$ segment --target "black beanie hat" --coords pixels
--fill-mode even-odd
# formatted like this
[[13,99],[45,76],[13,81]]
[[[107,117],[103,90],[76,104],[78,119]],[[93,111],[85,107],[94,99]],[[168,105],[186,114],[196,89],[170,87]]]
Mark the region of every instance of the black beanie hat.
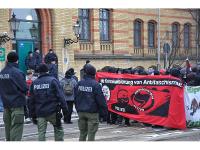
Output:
[[86,64],[84,68],[86,74],[88,75],[95,76],[96,72],[96,68],[90,64]]
[[45,73],[49,71],[48,66],[45,64],[40,64],[38,68],[38,72],[41,73]]
[[67,71],[70,71],[72,75],[76,75],[75,74],[74,68],[71,68]]
[[72,75],[71,71],[68,69],[65,73],[65,77],[71,77]]
[[18,54],[15,52],[10,52],[7,56],[7,61],[13,63],[18,61]]

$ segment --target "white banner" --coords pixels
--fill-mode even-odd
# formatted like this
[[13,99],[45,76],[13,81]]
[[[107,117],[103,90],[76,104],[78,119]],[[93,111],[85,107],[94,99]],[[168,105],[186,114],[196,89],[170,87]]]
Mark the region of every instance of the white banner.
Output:
[[195,127],[200,126],[200,86],[185,86],[184,96],[185,106],[186,119],[187,123],[187,127]]

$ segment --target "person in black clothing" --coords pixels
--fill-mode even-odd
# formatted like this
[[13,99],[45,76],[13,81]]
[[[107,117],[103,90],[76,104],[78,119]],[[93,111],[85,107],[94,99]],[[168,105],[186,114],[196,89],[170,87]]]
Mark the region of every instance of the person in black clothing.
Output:
[[25,64],[27,68],[27,70],[35,70],[35,64],[36,62],[33,56],[33,53],[34,52],[30,51],[29,50],[28,55],[25,60]]
[[68,70],[72,76],[72,79],[73,77],[76,81],[77,82],[78,82],[78,78],[75,76],[74,68],[71,68]]
[[64,122],[68,124],[71,124],[72,123],[71,118],[72,112],[73,112],[74,96],[74,90],[77,85],[77,81],[74,79],[70,70],[70,69],[66,71],[65,76],[60,82],[63,89],[64,93],[66,97],[66,102],[68,106],[68,111],[69,109],[68,113],[67,118],[64,118]]
[[13,52],[10,52],[7,56],[7,62],[5,68],[4,67],[0,73],[0,94],[2,99],[4,110],[3,118],[5,126],[5,131],[6,141],[20,141],[23,133],[24,117],[25,114],[24,109],[26,105],[26,100],[25,96],[28,89],[26,83],[25,75],[22,71],[18,69],[18,57],[17,53]]
[[53,50],[54,49],[49,49],[49,51],[46,55],[44,59],[44,61],[46,64],[50,64],[52,59],[52,57],[55,61],[57,65],[58,63],[58,58],[56,54]]
[[98,129],[99,121],[99,115],[104,118],[105,118],[106,121],[107,115],[107,106],[105,98],[103,94],[101,86],[95,79],[96,70],[92,65],[88,64],[84,66],[85,74],[83,79],[82,80],[78,82],[78,84],[75,89],[75,106],[78,113],[79,119],[78,124],[80,132],[79,141],[86,141],[87,135],[88,137],[88,141],[94,141],[95,139],[95,135]]
[[35,124],[37,123],[38,129],[38,136],[40,141],[44,141],[45,139],[45,135],[47,126],[47,122],[50,122],[53,126],[54,127],[55,139],[57,141],[61,141],[65,140],[63,138],[64,134],[61,122],[61,119],[59,107],[61,107],[63,112],[63,115],[66,116],[68,112],[68,110],[65,98],[64,93],[58,80],[52,76],[50,76],[48,72],[48,68],[46,64],[41,64],[38,69],[40,76],[35,80],[33,82],[30,88],[30,96],[28,102],[28,106],[30,114],[30,116]]
[[82,80],[84,76],[86,73],[85,74],[85,69],[84,69],[86,65],[90,63],[90,60],[86,60],[86,62],[82,69],[80,71],[80,80]]
[[58,69],[55,58],[52,57],[50,61],[52,63],[48,64],[49,73],[50,75],[56,77],[54,78],[58,79]]
[[42,58],[40,54],[40,50],[37,48],[36,47],[33,54],[33,58],[35,63],[35,67],[34,71],[37,72],[38,72],[38,68],[39,66],[42,62]]

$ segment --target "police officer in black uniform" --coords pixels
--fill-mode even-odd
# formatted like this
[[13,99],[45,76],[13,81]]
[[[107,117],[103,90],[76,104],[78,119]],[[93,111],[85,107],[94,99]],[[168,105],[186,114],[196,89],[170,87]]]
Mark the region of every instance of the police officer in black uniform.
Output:
[[9,141],[20,141],[22,137],[23,132],[24,118],[24,108],[26,104],[26,101],[25,96],[28,89],[26,85],[25,75],[22,71],[18,69],[18,57],[17,53],[13,52],[10,52],[7,56],[7,62],[5,67],[0,73],[0,95],[1,95],[4,108],[3,121],[4,119],[6,140]]
[[48,66],[45,64],[41,64],[38,69],[40,76],[35,80],[33,82],[30,89],[30,99],[28,100],[28,104],[30,115],[33,121],[33,123],[37,123],[38,131],[38,136],[39,141],[45,141],[45,135],[47,126],[47,122],[49,122],[53,125],[54,129],[55,139],[57,141],[61,141],[65,140],[63,138],[64,134],[61,122],[61,118],[60,107],[62,108],[63,114],[65,117],[67,114],[67,105],[65,99],[64,93],[60,85],[58,80],[54,77],[49,75],[48,70]]
[[102,92],[102,90],[101,86],[95,79],[96,69],[90,64],[88,64],[84,66],[85,73],[84,78],[80,81],[79,81],[77,86],[75,90],[75,106],[78,113],[79,119],[78,124],[80,132],[79,141],[86,141],[86,137],[88,136],[88,141],[94,141],[95,139],[95,135],[98,129],[99,121],[99,115],[104,118],[106,119],[107,117],[107,106],[105,98]]

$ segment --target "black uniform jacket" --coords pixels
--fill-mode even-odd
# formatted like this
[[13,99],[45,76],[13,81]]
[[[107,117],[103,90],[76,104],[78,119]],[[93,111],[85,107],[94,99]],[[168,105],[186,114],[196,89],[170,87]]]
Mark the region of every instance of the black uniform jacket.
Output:
[[100,116],[106,116],[107,114],[107,106],[105,98],[103,94],[101,86],[96,80],[89,76],[84,76],[84,80],[83,78],[80,82],[79,80],[77,87],[75,89],[75,105],[77,112],[81,112],[96,113],[100,113]]
[[28,101],[28,106],[31,118],[32,117],[46,117],[56,112],[57,106],[59,103],[63,109],[67,110],[67,105],[65,99],[64,93],[60,85],[59,81],[55,78],[51,76],[47,73],[46,73],[39,76],[38,79],[34,80],[31,86],[30,91],[30,97]]
[[4,107],[5,108],[12,108],[21,107],[26,105],[26,101],[25,96],[28,89],[27,87],[24,73],[20,70],[18,68],[18,64],[14,63],[7,63],[5,67],[0,73],[0,95],[1,95]]

